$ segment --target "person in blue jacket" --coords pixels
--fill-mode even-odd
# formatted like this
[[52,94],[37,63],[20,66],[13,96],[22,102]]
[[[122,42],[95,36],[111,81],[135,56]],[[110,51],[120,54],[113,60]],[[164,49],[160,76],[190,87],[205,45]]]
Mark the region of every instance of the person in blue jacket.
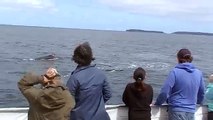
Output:
[[70,77],[67,83],[67,87],[68,87],[71,93],[75,98],[76,104],[74,108],[71,112],[71,120],[110,120],[109,116],[106,111],[105,107],[105,103],[110,99],[111,95],[111,91],[107,78],[104,73],[93,65],[91,63],[94,59],[93,57],[92,50],[88,42],[85,42],[76,47],[72,59],[77,65],[76,69],[72,72]]
[[205,95],[207,104],[208,106],[208,120],[213,120],[213,74],[209,76],[209,83],[208,83]]
[[202,72],[199,70],[191,63],[193,59],[191,53],[188,49],[180,49],[178,53],[177,54],[178,63],[169,74],[167,79],[161,89],[161,91],[158,97],[157,98],[155,105],[161,105],[165,102],[169,103],[168,104],[168,112],[169,120],[194,120],[194,115],[196,107],[196,104],[201,104],[204,98],[205,91],[205,87]]

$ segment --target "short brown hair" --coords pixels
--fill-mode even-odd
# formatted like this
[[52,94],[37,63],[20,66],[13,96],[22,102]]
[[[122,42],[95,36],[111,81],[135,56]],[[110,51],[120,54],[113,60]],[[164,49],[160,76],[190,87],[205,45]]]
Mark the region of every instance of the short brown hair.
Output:
[[76,62],[78,65],[82,66],[86,66],[89,65],[92,61],[93,59],[94,61],[92,50],[88,42],[85,42],[76,47],[74,51],[74,55],[72,57],[72,61],[73,59],[75,63]]

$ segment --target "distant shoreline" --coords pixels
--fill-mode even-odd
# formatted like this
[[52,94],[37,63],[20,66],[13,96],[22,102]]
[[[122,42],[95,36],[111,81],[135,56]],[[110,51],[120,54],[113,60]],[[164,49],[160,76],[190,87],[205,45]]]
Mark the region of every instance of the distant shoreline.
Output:
[[[162,31],[149,30],[135,29],[128,29],[124,31],[129,32],[137,32],[152,33],[157,33],[166,34],[170,34],[185,35],[200,35],[209,36],[213,36],[213,33],[203,32],[196,32],[182,31],[178,31],[170,33],[166,33]],[[28,27],[43,28],[48,28],[53,29],[51,28],[62,29],[78,29],[87,30],[102,31],[109,31],[122,32],[122,29],[121,31],[117,30],[107,30],[91,29],[75,28],[60,27],[56,27],[40,26],[32,26],[28,25],[30,26],[24,25],[14,25],[4,24],[0,24],[0,27],[7,26],[22,27]]]
[[163,33],[165,32],[159,31],[151,31],[138,29],[128,29],[125,31],[130,32],[142,32],[155,33]]
[[[181,31],[178,31],[170,33],[171,34],[186,35],[202,35],[209,36],[213,36],[213,33],[199,32],[195,32]],[[139,32],[154,33],[160,33],[167,34],[162,31],[152,31],[148,30],[134,29],[127,29],[126,32]]]
[[174,32],[170,34],[179,34],[192,35],[200,35],[213,36],[213,33],[209,33],[201,32],[194,32],[180,31],[176,31],[178,32]]

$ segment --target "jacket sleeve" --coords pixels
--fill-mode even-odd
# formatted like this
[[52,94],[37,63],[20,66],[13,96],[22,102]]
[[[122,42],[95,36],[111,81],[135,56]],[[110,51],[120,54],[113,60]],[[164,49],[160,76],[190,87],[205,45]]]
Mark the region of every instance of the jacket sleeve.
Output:
[[128,102],[129,104],[128,99],[128,85],[127,85],[123,93],[122,99],[126,106],[130,106],[129,105]]
[[111,98],[112,94],[111,93],[111,89],[108,82],[106,78],[105,79],[103,85],[103,92],[102,90],[103,94],[104,102],[106,102]]
[[197,104],[201,104],[204,98],[205,92],[205,84],[203,78],[204,77],[201,77],[201,81],[198,92],[197,100]]
[[68,81],[67,82],[66,86],[67,86],[71,94],[75,97],[77,93],[79,86],[79,82],[75,79],[74,75],[71,75]]
[[162,86],[161,91],[158,97],[157,98],[156,103],[155,101],[155,105],[162,105],[165,101],[166,103],[167,98],[168,98],[175,83],[175,75],[174,71],[171,71],[167,79],[164,83],[163,88]]
[[39,81],[42,81],[43,78],[40,76],[38,76],[32,73],[28,73],[24,75],[22,79],[18,82],[18,86],[23,95],[27,98],[29,102],[33,102],[35,99],[36,101],[36,99],[39,94],[41,90],[41,89],[35,87],[33,86],[37,84],[41,82]]

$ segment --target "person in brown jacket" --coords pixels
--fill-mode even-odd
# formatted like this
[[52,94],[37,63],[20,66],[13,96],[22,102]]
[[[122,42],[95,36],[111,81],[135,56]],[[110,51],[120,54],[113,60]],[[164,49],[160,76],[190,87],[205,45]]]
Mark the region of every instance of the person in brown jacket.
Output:
[[[74,107],[75,103],[74,98],[73,98],[68,90],[62,83],[60,76],[54,68],[49,68],[46,73],[45,75],[36,75],[32,73],[26,73],[22,79],[18,82],[18,86],[23,95],[25,96],[29,103],[28,120],[69,120],[70,116],[70,112]],[[34,85],[41,84],[43,88],[39,88]]]
[[134,72],[133,77],[135,81],[134,83],[129,83],[126,87],[123,94],[123,101],[129,109],[128,112],[128,120],[151,120],[151,109],[150,104],[152,103],[153,97],[153,89],[151,85],[144,83],[145,78],[146,74],[145,70],[143,68],[139,67]]

